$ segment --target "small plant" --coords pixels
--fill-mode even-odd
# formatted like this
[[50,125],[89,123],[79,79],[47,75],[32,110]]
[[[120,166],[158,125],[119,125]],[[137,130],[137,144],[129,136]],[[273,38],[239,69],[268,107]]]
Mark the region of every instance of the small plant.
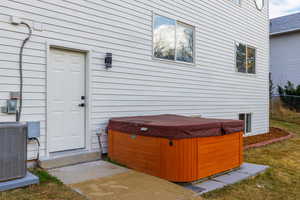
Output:
[[287,85],[283,86],[285,87],[278,86],[278,92],[280,96],[280,98],[286,107],[297,112],[300,112],[300,86],[299,84],[296,88],[294,84],[289,81],[288,80]]
[[63,184],[60,180],[55,177],[51,175],[46,171],[38,168],[34,169],[33,168],[32,173],[33,173],[39,177],[40,181],[40,183],[55,183],[61,185]]

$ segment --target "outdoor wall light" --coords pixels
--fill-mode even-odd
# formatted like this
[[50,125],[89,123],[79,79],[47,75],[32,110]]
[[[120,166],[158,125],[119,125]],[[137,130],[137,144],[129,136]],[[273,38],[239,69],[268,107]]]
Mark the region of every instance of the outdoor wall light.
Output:
[[105,65],[106,69],[112,68],[112,53],[106,53],[105,61]]

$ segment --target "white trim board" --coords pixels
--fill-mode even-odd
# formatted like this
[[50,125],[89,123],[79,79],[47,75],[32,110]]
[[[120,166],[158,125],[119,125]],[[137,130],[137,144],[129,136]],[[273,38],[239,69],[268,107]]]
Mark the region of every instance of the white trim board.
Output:
[[48,115],[47,108],[49,107],[48,96],[47,97],[48,91],[48,85],[50,84],[48,78],[48,67],[50,63],[50,57],[49,59],[50,52],[50,48],[64,49],[67,50],[73,51],[82,52],[86,54],[86,77],[85,81],[86,103],[86,111],[85,116],[86,114],[85,120],[86,118],[85,125],[85,132],[86,148],[81,151],[92,151],[92,146],[91,123],[91,86],[90,82],[91,78],[91,64],[92,50],[83,45],[74,45],[73,43],[56,41],[54,40],[47,40],[46,45],[46,106],[45,110],[46,116],[46,137],[45,141],[46,143],[46,151],[45,155],[48,159],[49,158],[51,157],[50,152],[50,146],[48,134],[48,127],[47,123]]

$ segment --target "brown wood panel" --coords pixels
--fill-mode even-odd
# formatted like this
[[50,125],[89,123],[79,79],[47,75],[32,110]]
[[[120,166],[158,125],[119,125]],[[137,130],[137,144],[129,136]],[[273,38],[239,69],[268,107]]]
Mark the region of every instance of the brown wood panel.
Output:
[[152,175],[159,176],[160,166],[160,138],[156,138],[131,135],[118,132],[114,132],[110,131],[109,135],[114,135],[108,138],[114,140],[109,142],[110,145],[111,143],[114,147],[108,149],[113,149],[109,153],[110,158],[115,161],[125,165],[133,169],[147,173]]
[[190,182],[238,167],[243,163],[243,133],[236,133],[223,136],[200,138],[193,138],[177,140],[172,140],[172,146],[169,139],[141,136],[137,136],[110,130],[109,133],[109,155],[111,159],[127,166],[133,169],[169,180],[175,182]]
[[187,182],[192,181],[197,174],[197,169],[193,166],[197,165],[197,140],[193,139],[174,140],[171,147],[169,143],[169,140],[163,139],[161,146],[162,153],[161,151],[162,159],[161,164],[162,172],[162,177],[168,180],[176,182]]
[[241,166],[244,161],[244,144],[243,137],[244,133],[242,132],[240,132],[239,135],[239,140],[240,154],[240,164]]

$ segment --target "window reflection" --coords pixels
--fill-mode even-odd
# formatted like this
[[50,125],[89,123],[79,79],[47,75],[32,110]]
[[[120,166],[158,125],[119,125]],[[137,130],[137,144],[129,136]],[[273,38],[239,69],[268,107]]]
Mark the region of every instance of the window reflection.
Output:
[[247,48],[247,72],[250,73],[255,73],[255,61],[256,63],[255,58],[256,50],[254,48],[248,47]]
[[154,57],[158,58],[163,59],[193,63],[194,61],[194,27],[186,24],[181,23],[175,20],[160,16],[154,16],[153,39],[153,47]]
[[246,133],[250,133],[251,131],[252,120],[252,116],[249,112],[246,116]]
[[189,26],[182,24],[178,23],[177,25],[176,36],[177,40],[176,47],[176,59],[179,61],[183,61],[192,63],[193,61],[193,28]]
[[239,114],[239,120],[245,121],[244,122],[244,133],[251,133],[252,131],[252,114],[250,113],[241,113],[243,114]]
[[240,43],[237,43],[236,46],[236,63],[238,72],[242,72],[245,73],[246,71],[246,46]]
[[236,64],[237,70],[238,72],[255,74],[256,72],[256,49],[247,45],[245,45],[240,43],[236,43]]
[[159,16],[155,16],[154,23],[154,55],[155,57],[164,59],[173,60],[175,59],[175,33],[176,21],[168,18]]

